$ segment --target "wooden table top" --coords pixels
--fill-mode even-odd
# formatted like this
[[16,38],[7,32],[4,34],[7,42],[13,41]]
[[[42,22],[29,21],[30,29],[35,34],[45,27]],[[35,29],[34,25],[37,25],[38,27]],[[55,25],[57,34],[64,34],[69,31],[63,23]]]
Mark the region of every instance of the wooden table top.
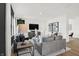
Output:
[[17,49],[28,48],[33,47],[33,45],[31,41],[27,42],[29,43],[25,42],[24,43],[26,44],[22,45],[21,46],[22,42],[18,42],[17,45]]

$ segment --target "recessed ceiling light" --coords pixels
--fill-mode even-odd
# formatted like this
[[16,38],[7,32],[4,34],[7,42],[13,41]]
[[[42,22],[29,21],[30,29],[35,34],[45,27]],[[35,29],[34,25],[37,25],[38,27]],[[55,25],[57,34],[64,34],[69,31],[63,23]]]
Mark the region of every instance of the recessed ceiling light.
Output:
[[42,12],[40,12],[40,15],[42,15]]

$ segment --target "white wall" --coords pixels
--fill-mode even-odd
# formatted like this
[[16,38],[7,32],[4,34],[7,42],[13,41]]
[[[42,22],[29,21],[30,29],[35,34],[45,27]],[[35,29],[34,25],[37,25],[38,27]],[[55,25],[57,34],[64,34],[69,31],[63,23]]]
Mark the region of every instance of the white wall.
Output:
[[51,18],[47,17],[45,17],[33,18],[30,19],[30,18],[27,19],[26,17],[25,20],[26,22],[24,23],[29,24],[30,23],[39,24],[39,31],[41,32],[42,36],[48,36],[49,34],[49,26],[48,28],[49,23],[58,22],[59,22],[59,33],[64,36],[62,37],[65,38],[67,42],[69,41],[68,34],[69,34],[68,31],[69,33],[68,28],[68,24],[69,26],[68,22],[68,18],[65,16],[60,16],[58,17],[49,19]]
[[[40,28],[39,30],[41,31],[43,35],[47,35],[48,33],[48,22],[50,22],[59,21],[60,23],[60,28],[59,26],[60,30],[59,29],[60,33],[63,33],[61,34],[65,37],[63,38],[67,38],[67,41],[69,41],[68,37],[69,33],[69,27],[68,29],[69,26],[69,22],[68,24],[69,20],[68,22],[69,18],[70,18],[74,17],[79,16],[79,12],[78,9],[79,11],[78,5],[79,7],[79,4],[72,3],[70,4],[57,4],[59,3],[53,4],[54,3],[50,4],[48,3],[46,4],[42,3],[44,4],[38,3],[40,4],[36,3],[38,4],[31,4],[33,3],[29,4],[25,3],[26,4],[22,3],[24,4],[18,4],[20,3],[15,4],[13,3],[12,5],[14,9],[15,13],[15,16],[18,17],[24,17],[26,21],[26,23],[35,23],[39,24]],[[30,15],[31,18],[27,19]],[[75,31],[75,29],[72,30]],[[77,36],[79,35],[77,34],[76,34]]]
[[[48,24],[51,23],[55,22],[59,22],[59,32],[63,37],[64,38],[65,38],[67,42],[69,41],[68,36],[68,28],[67,30],[68,26],[68,20],[66,16],[58,16],[60,17],[50,19],[49,21],[48,19]],[[47,27],[48,29],[48,26]]]
[[69,22],[70,23],[72,27],[70,31],[71,32],[75,33],[74,34],[74,37],[79,38],[79,17],[75,17],[77,18],[70,19]]
[[10,4],[6,4],[6,55],[9,56],[11,55],[11,13]]
[[29,24],[30,23],[35,24],[39,24],[39,30],[43,36],[44,34],[45,36],[45,32],[47,32],[47,19],[49,18],[44,17],[46,18],[43,17],[39,17],[41,18],[37,18],[25,19],[26,22],[24,23]]

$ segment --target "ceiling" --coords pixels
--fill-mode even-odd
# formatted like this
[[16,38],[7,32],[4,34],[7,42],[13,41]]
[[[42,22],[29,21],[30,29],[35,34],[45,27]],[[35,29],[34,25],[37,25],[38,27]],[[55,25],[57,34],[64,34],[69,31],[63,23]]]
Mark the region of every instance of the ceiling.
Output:
[[79,3],[12,3],[12,4],[15,14],[16,17],[31,17],[29,18],[34,17],[52,17],[61,16],[65,16],[72,17],[79,16]]

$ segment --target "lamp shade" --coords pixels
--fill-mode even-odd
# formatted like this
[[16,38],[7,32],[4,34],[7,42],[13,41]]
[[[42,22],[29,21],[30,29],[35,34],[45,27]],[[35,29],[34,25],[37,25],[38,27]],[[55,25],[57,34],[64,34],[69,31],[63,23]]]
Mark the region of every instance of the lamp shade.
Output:
[[18,29],[20,33],[24,33],[28,31],[28,25],[26,24],[19,24],[18,27],[19,25]]

